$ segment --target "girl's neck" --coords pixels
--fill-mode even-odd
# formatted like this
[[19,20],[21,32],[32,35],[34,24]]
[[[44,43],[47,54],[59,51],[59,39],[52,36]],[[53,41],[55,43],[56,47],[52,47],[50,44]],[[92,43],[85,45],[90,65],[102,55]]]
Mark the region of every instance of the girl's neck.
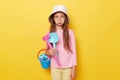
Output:
[[56,29],[58,30],[62,30],[62,26],[57,26],[56,24]]

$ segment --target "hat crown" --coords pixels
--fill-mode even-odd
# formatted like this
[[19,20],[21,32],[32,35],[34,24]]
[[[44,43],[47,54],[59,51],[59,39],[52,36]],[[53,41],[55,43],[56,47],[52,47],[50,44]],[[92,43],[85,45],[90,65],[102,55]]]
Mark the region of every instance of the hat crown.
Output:
[[49,17],[48,19],[50,23],[50,19],[54,13],[59,12],[59,11],[64,13],[67,17],[68,19],[67,8],[65,6],[61,5],[56,5],[55,7],[54,5],[52,12]]
[[67,10],[65,6],[61,5],[58,5],[54,7],[52,13],[52,14],[59,11],[64,12],[66,14],[67,14]]

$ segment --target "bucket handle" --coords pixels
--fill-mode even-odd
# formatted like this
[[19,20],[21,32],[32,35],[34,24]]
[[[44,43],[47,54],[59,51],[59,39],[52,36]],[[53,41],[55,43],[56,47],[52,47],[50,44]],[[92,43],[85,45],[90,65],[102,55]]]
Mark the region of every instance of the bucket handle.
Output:
[[40,50],[39,50],[37,54],[37,58],[39,58],[39,55],[41,51],[45,51],[49,49],[42,49]]

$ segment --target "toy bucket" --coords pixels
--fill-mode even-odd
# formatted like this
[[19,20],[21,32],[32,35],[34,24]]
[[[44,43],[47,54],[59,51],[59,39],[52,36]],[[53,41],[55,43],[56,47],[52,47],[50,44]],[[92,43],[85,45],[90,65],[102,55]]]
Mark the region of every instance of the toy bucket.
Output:
[[38,52],[37,57],[41,64],[42,68],[47,69],[50,67],[50,58],[44,53],[43,52],[40,56],[39,53],[40,55],[41,51],[46,51],[48,49],[42,49]]

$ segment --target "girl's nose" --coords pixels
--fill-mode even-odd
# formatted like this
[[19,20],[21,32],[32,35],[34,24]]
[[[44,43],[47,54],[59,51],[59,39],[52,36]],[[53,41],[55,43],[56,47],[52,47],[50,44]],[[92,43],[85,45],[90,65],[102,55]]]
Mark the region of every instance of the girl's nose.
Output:
[[58,20],[61,20],[61,17],[59,17]]

